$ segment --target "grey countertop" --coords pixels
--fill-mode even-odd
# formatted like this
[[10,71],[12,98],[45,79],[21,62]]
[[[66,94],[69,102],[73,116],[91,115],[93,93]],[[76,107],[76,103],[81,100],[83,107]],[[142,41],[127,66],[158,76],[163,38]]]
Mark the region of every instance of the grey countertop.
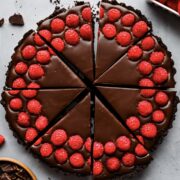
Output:
[[[0,91],[2,91],[5,80],[5,75],[9,61],[11,60],[11,56],[14,48],[22,37],[24,33],[30,29],[36,29],[36,22],[48,16],[54,10],[54,6],[48,2],[50,0],[36,0],[32,1],[22,0],[0,0],[0,17],[5,17],[5,24],[0,30]],[[144,172],[133,179],[134,180],[157,180],[161,179],[166,180],[178,180],[180,176],[180,112],[178,112],[174,124],[174,128],[170,130],[168,135],[163,142],[154,155],[154,160]],[[148,4],[145,0],[123,0],[121,1],[140,9],[153,23],[154,34],[161,36],[164,42],[172,53],[177,71],[175,78],[177,82],[176,89],[180,96],[180,83],[179,79],[180,75],[180,18],[170,14],[158,8]],[[2,106],[0,106],[0,134],[3,134],[6,138],[6,144],[0,150],[0,156],[6,156],[15,158],[20,160],[29,166],[37,176],[38,180],[48,180],[49,177],[52,180],[60,180],[73,178],[73,180],[80,179],[89,179],[87,178],[79,178],[72,176],[65,176],[61,173],[51,169],[37,159],[33,158],[31,154],[27,152],[23,146],[17,143],[16,139],[13,136],[4,117],[5,112]],[[11,27],[8,22],[8,17],[16,12],[19,12],[23,14],[25,21],[25,27]]]

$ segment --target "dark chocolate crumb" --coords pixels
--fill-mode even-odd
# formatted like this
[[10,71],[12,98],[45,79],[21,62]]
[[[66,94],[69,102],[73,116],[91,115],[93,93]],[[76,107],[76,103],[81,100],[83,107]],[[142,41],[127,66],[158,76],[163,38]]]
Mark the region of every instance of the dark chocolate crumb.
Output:
[[24,24],[23,16],[20,14],[15,14],[11,16],[10,15],[9,20],[10,24],[17,26],[23,26]]
[[50,4],[51,3],[55,5],[59,5],[61,0],[50,0]]
[[4,18],[0,19],[0,27],[3,26],[4,22]]

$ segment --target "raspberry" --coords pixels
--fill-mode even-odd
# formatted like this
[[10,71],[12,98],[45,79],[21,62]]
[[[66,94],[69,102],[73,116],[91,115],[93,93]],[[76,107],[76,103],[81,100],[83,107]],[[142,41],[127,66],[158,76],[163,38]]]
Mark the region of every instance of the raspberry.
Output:
[[103,164],[99,161],[95,161],[93,164],[93,174],[94,176],[98,176],[98,175],[102,174],[103,170]]
[[40,30],[39,33],[43,38],[49,42],[51,41],[52,37],[52,35],[50,31],[48,30],[43,29],[45,30]]
[[42,141],[42,137],[40,137],[34,144],[34,146],[36,146],[40,145]]
[[89,7],[85,7],[82,11],[82,16],[85,21],[91,22],[92,18],[91,13],[91,9]]
[[79,43],[80,39],[79,35],[78,34],[75,30],[71,29],[70,29],[66,31],[65,34],[65,39],[68,44],[73,45],[77,45]]
[[136,136],[140,143],[144,145],[144,138],[140,135],[138,135]]
[[114,37],[115,37],[116,33],[116,27],[114,25],[110,24],[105,24],[102,30],[103,33],[105,37],[110,39]]
[[53,150],[53,149],[52,145],[48,143],[44,143],[44,145],[43,143],[40,149],[40,153],[42,157],[48,157],[52,154]]
[[85,24],[83,25],[82,25],[80,29],[80,33],[81,37],[85,40],[91,40],[92,38],[92,29],[90,25],[89,24]]
[[42,75],[43,77],[45,73],[44,72],[43,68],[38,64],[33,64],[31,65],[30,66],[28,72],[29,75],[31,79],[38,79],[42,77]]
[[99,158],[103,155],[104,149],[103,144],[102,144],[98,142],[94,142],[93,149],[93,157],[95,158]]
[[16,64],[18,65],[15,66],[15,69],[16,73],[21,75],[26,73],[28,69],[28,67],[24,62],[20,62]]
[[120,136],[116,141],[116,145],[119,150],[124,151],[128,151],[129,150],[131,146],[131,142],[129,138],[125,136]]
[[147,116],[151,114],[153,110],[152,104],[148,101],[144,100],[142,102],[141,100],[138,104],[138,107],[137,108],[139,113],[143,116]]
[[54,131],[51,136],[51,141],[53,144],[58,146],[64,144],[67,140],[68,136],[67,138],[67,135],[65,131],[61,129],[58,129]]
[[141,74],[146,75],[150,74],[152,70],[153,69],[151,64],[150,63],[146,61],[141,61],[143,62],[140,62],[138,66],[138,70],[139,70]]
[[49,63],[50,59],[50,54],[48,50],[41,50],[37,52],[36,58],[38,62],[42,64],[46,64]]
[[109,155],[115,153],[116,149],[116,145],[112,142],[110,141],[106,143],[104,147],[105,153]]
[[62,39],[60,38],[54,38],[51,42],[51,44],[57,51],[62,52],[63,51],[65,46],[64,47],[64,43]]
[[101,20],[104,16],[104,8],[102,7],[100,7],[100,18]]
[[29,115],[25,112],[21,112],[18,114],[18,118],[17,121],[18,125],[25,127],[28,127],[30,124],[30,119]]
[[0,135],[0,146],[1,146],[5,143],[5,139],[3,135]]
[[41,131],[47,127],[48,123],[48,119],[44,116],[39,116],[36,120],[35,125],[38,130]]
[[31,45],[28,45],[24,47],[22,51],[22,54],[23,58],[27,59],[28,60],[33,58],[36,54],[36,48],[35,47]]
[[139,86],[142,87],[154,87],[154,83],[149,79],[148,78],[144,78],[139,81]]
[[109,158],[106,162],[107,169],[111,172],[115,172],[115,171],[119,170],[121,164],[118,158],[114,157],[110,157],[112,158]]
[[116,41],[122,46],[128,46],[131,42],[131,34],[129,32],[123,31],[119,33],[118,33],[116,37]]
[[178,1],[178,12],[180,15],[180,1]]
[[141,157],[147,155],[148,153],[148,151],[144,148],[145,147],[140,144],[138,144],[135,148],[135,153],[139,156]]
[[147,98],[151,97],[155,94],[156,90],[152,89],[142,89],[140,92],[141,95]]
[[19,94],[20,91],[18,90],[9,90],[8,93],[13,96]]
[[154,52],[152,53],[151,53],[150,57],[150,61],[154,64],[161,64],[164,60],[164,53],[162,52]]
[[53,33],[59,33],[63,31],[65,27],[65,24],[63,20],[59,18],[54,18],[51,22],[50,27],[51,25],[51,29]]
[[177,11],[177,0],[167,0],[167,6],[176,11]]
[[153,112],[152,118],[154,122],[158,122],[159,123],[164,121],[165,117],[165,115],[163,111],[161,110],[157,110]]
[[88,152],[91,152],[92,141],[90,137],[88,137],[85,143],[85,147]]
[[45,43],[42,39],[38,34],[35,34],[34,36],[34,40],[36,44],[36,45],[41,46],[45,44]]
[[152,78],[155,83],[160,84],[164,82],[168,79],[168,74],[167,70],[161,67],[159,67],[155,69],[153,74]]
[[78,153],[74,153],[74,155],[73,153],[69,159],[71,165],[76,168],[80,168],[84,166],[85,163],[84,158],[82,155],[83,154]]
[[134,154],[130,153],[126,153],[122,158],[122,163],[126,166],[130,167],[134,165],[135,163],[136,158]]
[[136,46],[131,47],[128,52],[128,58],[131,60],[135,61],[139,59],[140,59],[143,54],[143,52],[141,48],[139,46],[135,45]]
[[67,152],[64,148],[59,148],[61,149],[57,149],[54,154],[55,158],[56,159],[58,163],[63,164],[67,161],[68,157],[68,153]]
[[155,102],[159,105],[164,106],[168,103],[169,99],[166,93],[165,93],[161,91],[157,93],[155,97]]
[[22,90],[22,95],[27,98],[32,98],[36,96],[37,94],[37,90]]
[[141,45],[142,49],[148,51],[154,48],[155,44],[155,40],[150,36],[149,36],[145,38],[144,38],[141,43]]
[[121,21],[124,26],[132,26],[134,24],[135,20],[135,16],[131,13],[128,13],[122,17]]
[[12,86],[14,88],[19,88],[17,89],[25,88],[26,87],[26,83],[25,83],[24,79],[20,78],[18,78],[14,80]]
[[157,127],[152,123],[146,123],[148,124],[144,124],[141,128],[141,130],[140,130],[142,135],[147,138],[154,138],[157,134]]
[[83,145],[83,141],[82,137],[78,135],[73,135],[75,136],[71,136],[68,141],[68,145],[69,145],[71,149],[76,150],[77,150],[81,149]]
[[66,18],[66,22],[67,26],[72,27],[77,27],[79,23],[79,16],[75,14],[69,14]]
[[33,128],[29,128],[26,130],[25,139],[27,142],[31,142],[36,138],[38,134],[37,131]]
[[10,100],[10,108],[14,110],[20,110],[22,108],[23,104],[22,100],[19,98],[14,98]]
[[132,29],[133,35],[139,38],[143,36],[144,35],[146,35],[144,34],[148,32],[148,27],[147,23],[143,21],[140,21],[136,23],[135,24]]
[[126,121],[127,126],[133,131],[137,130],[140,126],[140,121],[137,117],[133,116],[129,117]]
[[117,9],[116,8],[112,8],[108,11],[107,15],[110,22],[114,22],[118,20],[121,16],[121,12]]
[[42,109],[42,106],[39,101],[38,101],[34,99],[30,100],[27,104],[27,108],[30,113],[38,115],[38,113],[39,115]]
[[34,82],[30,83],[28,86],[28,88],[33,89],[39,89],[40,87],[40,85]]

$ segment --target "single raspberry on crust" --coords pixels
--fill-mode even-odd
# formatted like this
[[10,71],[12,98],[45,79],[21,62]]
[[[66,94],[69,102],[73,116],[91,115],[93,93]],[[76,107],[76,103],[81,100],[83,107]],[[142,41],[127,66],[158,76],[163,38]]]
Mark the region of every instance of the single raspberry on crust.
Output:
[[103,170],[103,164],[99,161],[95,161],[93,164],[93,174],[94,176],[98,176],[98,175],[102,174]]
[[38,115],[38,113],[39,115],[42,109],[42,106],[40,102],[35,99],[30,100],[27,104],[27,108],[30,113]]
[[135,147],[135,152],[138,156],[143,157],[141,156],[145,156],[149,153],[148,152],[144,147],[143,145],[139,144]]
[[70,27],[77,27],[79,24],[79,16],[75,14],[69,14],[66,18],[66,25]]
[[44,116],[39,116],[36,120],[35,125],[38,130],[41,131],[47,127],[48,123],[48,119]]
[[119,170],[119,169],[121,165],[121,163],[118,158],[114,157],[110,157],[112,158],[108,158],[108,160],[106,162],[107,169],[111,172],[115,172],[115,171]]
[[5,143],[5,139],[3,135],[0,135],[0,146],[1,146]]
[[101,20],[104,16],[104,9],[101,5],[100,10],[100,18]]
[[141,61],[138,66],[138,70],[139,70],[141,74],[146,75],[150,74],[151,73],[153,68],[151,64],[149,62],[145,61]]
[[8,93],[13,96],[19,94],[20,90],[9,90]]
[[152,115],[152,119],[154,122],[158,122],[159,123],[164,121],[165,117],[165,115],[163,111],[161,110],[158,110],[154,111]]
[[28,60],[33,58],[36,54],[36,48],[35,47],[31,45],[28,45],[24,47],[22,51],[22,54],[23,58]]
[[89,136],[85,142],[85,147],[88,152],[91,152],[92,140]]
[[36,138],[38,134],[36,130],[36,129],[33,128],[29,128],[26,130],[25,139],[27,142],[31,142]]
[[41,50],[37,52],[36,57],[37,61],[42,64],[46,64],[49,63],[51,57],[49,51],[47,50]]
[[139,86],[142,87],[154,87],[154,84],[152,80],[151,82],[151,80],[147,78],[144,78],[139,81]]
[[39,33],[43,38],[49,42],[51,41],[52,37],[52,35],[50,31],[45,29],[44,30],[40,30]]
[[141,48],[138,46],[136,45],[132,47],[128,50],[128,58],[131,60],[135,61],[139,59],[140,59],[143,54],[143,52]]
[[40,145],[43,139],[42,138],[41,136],[34,144],[34,146],[36,146]]
[[66,31],[65,34],[65,39],[68,44],[73,45],[77,45],[79,43],[80,39],[79,35],[78,34],[75,30],[71,29],[70,29]]
[[137,130],[140,126],[140,122],[139,118],[135,117],[136,116],[132,116],[130,117],[126,120],[126,122],[127,126],[133,131]]
[[121,13],[118,9],[114,8],[110,8],[112,9],[108,10],[107,15],[110,22],[114,22],[118,20],[121,16]]
[[57,51],[62,52],[63,51],[65,47],[64,42],[61,38],[54,38],[51,42],[51,44]]
[[155,44],[155,39],[154,41],[153,37],[149,36],[145,38],[144,38],[141,43],[141,45],[142,49],[148,51],[154,48]]
[[51,142],[55,145],[59,146],[65,143],[66,142],[68,137],[67,136],[66,132],[65,131],[61,129],[58,129],[54,131],[51,136]]
[[134,165],[136,160],[136,158],[134,154],[130,153],[126,153],[122,158],[122,163],[126,166],[130,167]]
[[18,115],[18,117],[17,121],[18,125],[22,126],[23,127],[28,127],[30,124],[30,118],[28,113],[24,112],[20,112]]
[[28,73],[31,79],[38,79],[42,77],[42,75],[43,77],[45,73],[42,67],[40,66],[42,65],[37,64],[34,64],[30,65],[30,66],[28,70]]
[[45,43],[42,39],[38,34],[35,34],[34,37],[34,43],[35,41],[36,45],[41,46],[45,44]]
[[51,24],[50,24],[52,32],[57,33],[59,33],[63,31],[65,27],[65,24],[63,20],[59,18],[54,18],[51,22]]
[[126,31],[121,31],[123,32],[118,33],[116,37],[116,41],[122,46],[128,46],[131,42],[131,34],[130,33]]
[[151,114],[153,110],[152,104],[148,101],[144,100],[139,102],[137,107],[138,111],[140,114],[140,115],[145,116],[147,116]]
[[125,26],[132,26],[134,24],[135,20],[135,16],[131,13],[128,13],[124,15],[121,19],[122,24]]
[[59,148],[61,149],[57,149],[54,154],[55,158],[59,164],[63,164],[67,161],[68,157],[68,153],[67,152],[64,148]]
[[40,85],[34,82],[30,83],[28,86],[28,88],[33,89],[39,89],[40,87]]
[[40,149],[40,153],[42,157],[48,157],[52,154],[53,150],[53,149],[52,145],[48,143],[44,143],[44,145],[43,143]]
[[120,136],[116,141],[116,145],[119,150],[124,151],[128,151],[129,150],[131,146],[131,142],[129,138],[125,136]]
[[150,61],[154,64],[161,64],[164,60],[164,53],[160,51],[159,52],[155,51],[157,52],[152,52],[150,56]]
[[75,136],[71,136],[68,141],[68,145],[69,145],[71,149],[76,150],[78,150],[82,148],[84,142],[83,141],[82,137],[78,135],[73,135]]
[[10,100],[10,108],[13,110],[20,110],[22,108],[23,104],[22,100],[19,98],[14,98]]
[[168,77],[168,73],[167,70],[161,67],[159,67],[155,69],[153,74],[152,78],[155,83],[160,84],[165,83],[163,82],[167,81]]
[[142,89],[140,92],[140,94],[144,97],[148,98],[153,96],[155,94],[156,90],[154,89]]
[[76,168],[80,168],[84,166],[85,163],[84,158],[82,155],[83,154],[78,153],[74,153],[74,155],[73,153],[69,159],[71,165]]
[[140,143],[144,145],[144,138],[140,135],[138,135],[136,136]]
[[92,21],[91,8],[89,7],[85,7],[82,11],[82,16],[85,21],[91,22]]
[[104,149],[105,153],[109,155],[115,153],[116,149],[116,147],[115,143],[114,143],[110,141],[106,143],[104,147]]
[[116,27],[114,25],[110,24],[105,24],[102,30],[103,33],[105,37],[110,39],[115,37],[115,36],[117,32],[116,31]]
[[27,98],[34,98],[37,94],[37,90],[32,90],[28,89],[30,90],[22,90],[22,95]]
[[144,124],[141,128],[141,130],[140,130],[142,135],[147,138],[152,138],[156,137],[157,133],[157,128],[155,124],[151,123],[146,123],[148,124]]
[[85,24],[81,26],[80,31],[80,36],[85,40],[91,40],[92,39],[92,35],[93,35],[91,26],[89,24]]
[[135,24],[132,29],[133,35],[139,38],[143,36],[144,35],[146,35],[144,34],[148,32],[148,27],[147,23],[143,21],[140,21],[136,23]]
[[167,6],[176,11],[177,11],[177,0],[167,0],[167,3],[166,1]]
[[169,99],[167,94],[161,91],[157,93],[155,97],[155,102],[159,105],[164,106],[168,103]]
[[26,88],[26,83],[23,78],[18,78],[14,80],[12,86],[12,87],[16,89],[17,87],[17,89]]
[[94,142],[93,149],[93,157],[95,158],[99,158],[103,155],[104,151],[104,149],[103,144],[102,144],[98,142]]
[[15,69],[16,73],[21,75],[26,73],[28,69],[27,63],[26,65],[24,62],[20,62],[16,64],[18,65],[15,66]]

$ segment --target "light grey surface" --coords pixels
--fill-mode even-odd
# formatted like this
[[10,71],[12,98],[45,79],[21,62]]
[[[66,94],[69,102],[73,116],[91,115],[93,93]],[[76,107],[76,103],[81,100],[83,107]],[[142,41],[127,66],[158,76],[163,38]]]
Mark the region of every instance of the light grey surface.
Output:
[[[54,7],[48,0],[35,0],[31,1],[25,0],[17,0],[17,4],[15,0],[0,0],[0,17],[4,17],[6,21],[4,26],[0,30],[0,92],[3,88],[5,79],[5,74],[13,49],[26,31],[32,28],[36,29],[36,22],[46,17],[53,11]],[[180,176],[180,128],[180,114],[178,111],[174,124],[174,128],[169,131],[168,137],[166,137],[163,143],[158,149],[154,155],[155,159],[145,171],[142,174],[132,180],[157,180],[161,179],[166,180],[178,180]],[[124,0],[122,1],[141,10],[153,23],[154,34],[159,35],[172,53],[177,71],[177,73],[175,77],[177,82],[176,89],[180,96],[180,83],[179,79],[180,75],[180,19],[156,7],[148,5],[145,0]],[[26,164],[34,171],[37,176],[38,180],[48,180],[48,176],[53,180],[74,179],[72,180],[81,179],[88,179],[86,178],[77,178],[73,176],[67,177],[62,175],[62,174],[51,169],[37,159],[33,158],[31,154],[26,151],[22,145],[19,145],[9,129],[4,117],[5,113],[3,107],[0,106],[0,134],[3,134],[6,138],[6,143],[4,147],[0,149],[0,156],[6,156],[16,158],[20,160]],[[13,27],[8,24],[8,17],[16,12],[19,12],[23,14],[25,22],[25,27]]]

